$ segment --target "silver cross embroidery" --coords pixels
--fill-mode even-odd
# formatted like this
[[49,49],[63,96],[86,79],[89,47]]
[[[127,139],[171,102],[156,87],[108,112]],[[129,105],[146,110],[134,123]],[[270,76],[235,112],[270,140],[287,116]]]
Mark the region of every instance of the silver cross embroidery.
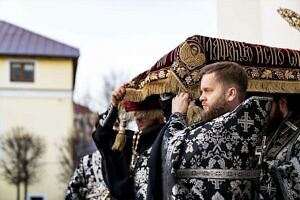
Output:
[[208,181],[212,182],[213,185],[214,183],[215,189],[220,189],[220,184],[223,182],[225,182],[225,180],[219,179],[208,179]]
[[251,125],[254,125],[254,120],[251,120],[251,118],[249,118],[248,112],[246,112],[243,114],[245,115],[240,118],[242,119],[238,119],[238,123],[241,124],[241,125],[244,129],[245,132],[248,132],[248,127],[249,129]]
[[266,185],[268,186],[261,186],[260,188],[268,193],[268,195],[270,195],[274,192],[276,192],[276,188],[274,187],[272,187],[272,183],[271,182]]

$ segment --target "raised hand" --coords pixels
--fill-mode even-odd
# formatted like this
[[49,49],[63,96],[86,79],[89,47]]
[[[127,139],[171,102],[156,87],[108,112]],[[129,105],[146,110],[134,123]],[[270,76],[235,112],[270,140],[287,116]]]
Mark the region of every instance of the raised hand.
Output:
[[113,91],[111,96],[112,98],[112,102],[111,102],[114,107],[118,107],[119,104],[123,99],[126,93],[126,91],[124,85],[122,85],[122,86]]
[[189,98],[189,94],[185,92],[182,92],[180,93],[173,98],[172,103],[172,113],[178,112],[184,114],[188,113],[187,112],[190,100]]

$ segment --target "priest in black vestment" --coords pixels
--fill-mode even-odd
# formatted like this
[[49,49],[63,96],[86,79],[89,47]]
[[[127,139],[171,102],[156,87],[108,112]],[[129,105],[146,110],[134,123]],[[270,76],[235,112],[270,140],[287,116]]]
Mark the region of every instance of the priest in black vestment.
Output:
[[[142,102],[123,101],[126,92],[124,87],[120,87],[112,93],[112,102],[103,119],[99,123],[96,130],[93,134],[93,138],[102,156],[102,173],[104,176],[104,180],[109,190],[108,198],[118,200],[146,199],[147,194],[148,176],[149,170],[148,161],[152,147],[152,145],[164,124],[164,115],[158,100],[158,96],[153,95],[148,97]],[[121,126],[122,132],[113,130],[113,125],[118,117],[118,110],[121,103],[126,112],[133,112],[138,129],[136,132],[125,130]]]
[[242,67],[235,63],[229,62],[221,62],[208,65],[201,69],[200,100],[204,109],[201,113],[202,123],[187,126],[186,119],[186,113],[189,102],[189,95],[186,93],[181,93],[174,98],[172,104],[172,114],[166,126],[164,134],[162,152],[163,186],[163,199],[255,199],[257,196],[257,183],[259,176],[259,171],[257,168],[258,158],[255,154],[256,148],[260,144],[263,134],[266,117],[271,106],[271,98],[259,97],[253,97],[244,101],[247,85],[247,75]]

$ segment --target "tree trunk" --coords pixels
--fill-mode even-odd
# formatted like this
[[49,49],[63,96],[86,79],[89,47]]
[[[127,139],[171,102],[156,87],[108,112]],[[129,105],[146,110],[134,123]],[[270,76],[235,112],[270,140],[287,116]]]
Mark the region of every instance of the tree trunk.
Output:
[[21,175],[20,170],[20,148],[18,148],[17,155],[17,184],[16,182],[17,186],[17,200],[20,200],[20,185],[21,179],[20,175],[21,177],[20,173]]
[[24,183],[24,200],[27,200],[27,198],[28,186],[27,179]]
[[29,176],[28,167],[27,160],[26,160],[23,165],[24,165],[24,175],[25,173],[24,180],[24,200],[28,199],[27,198],[28,186],[29,180]]
[[16,184],[17,188],[17,200],[20,200],[20,183],[18,183]]

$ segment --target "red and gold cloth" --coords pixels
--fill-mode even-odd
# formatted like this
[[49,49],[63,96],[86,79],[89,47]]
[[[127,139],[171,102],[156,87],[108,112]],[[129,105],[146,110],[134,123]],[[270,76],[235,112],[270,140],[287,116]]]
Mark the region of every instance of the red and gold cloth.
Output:
[[170,92],[175,93],[179,91],[188,91],[195,99],[200,95],[198,90],[200,79],[199,73],[201,68],[205,65],[221,61],[231,61],[241,64],[245,69],[249,77],[249,82],[248,91],[257,92],[282,93],[300,93],[300,50],[278,48],[223,39],[194,35],[186,40],[159,60],[148,70],[138,75],[129,82],[126,87],[126,94],[125,99],[132,101],[141,101],[150,95]]
[[154,95],[147,97],[145,100],[137,102],[131,101],[125,101],[123,102],[123,106],[126,112],[137,111],[145,111],[150,110],[161,109],[161,107],[159,101],[159,97],[157,95]]

